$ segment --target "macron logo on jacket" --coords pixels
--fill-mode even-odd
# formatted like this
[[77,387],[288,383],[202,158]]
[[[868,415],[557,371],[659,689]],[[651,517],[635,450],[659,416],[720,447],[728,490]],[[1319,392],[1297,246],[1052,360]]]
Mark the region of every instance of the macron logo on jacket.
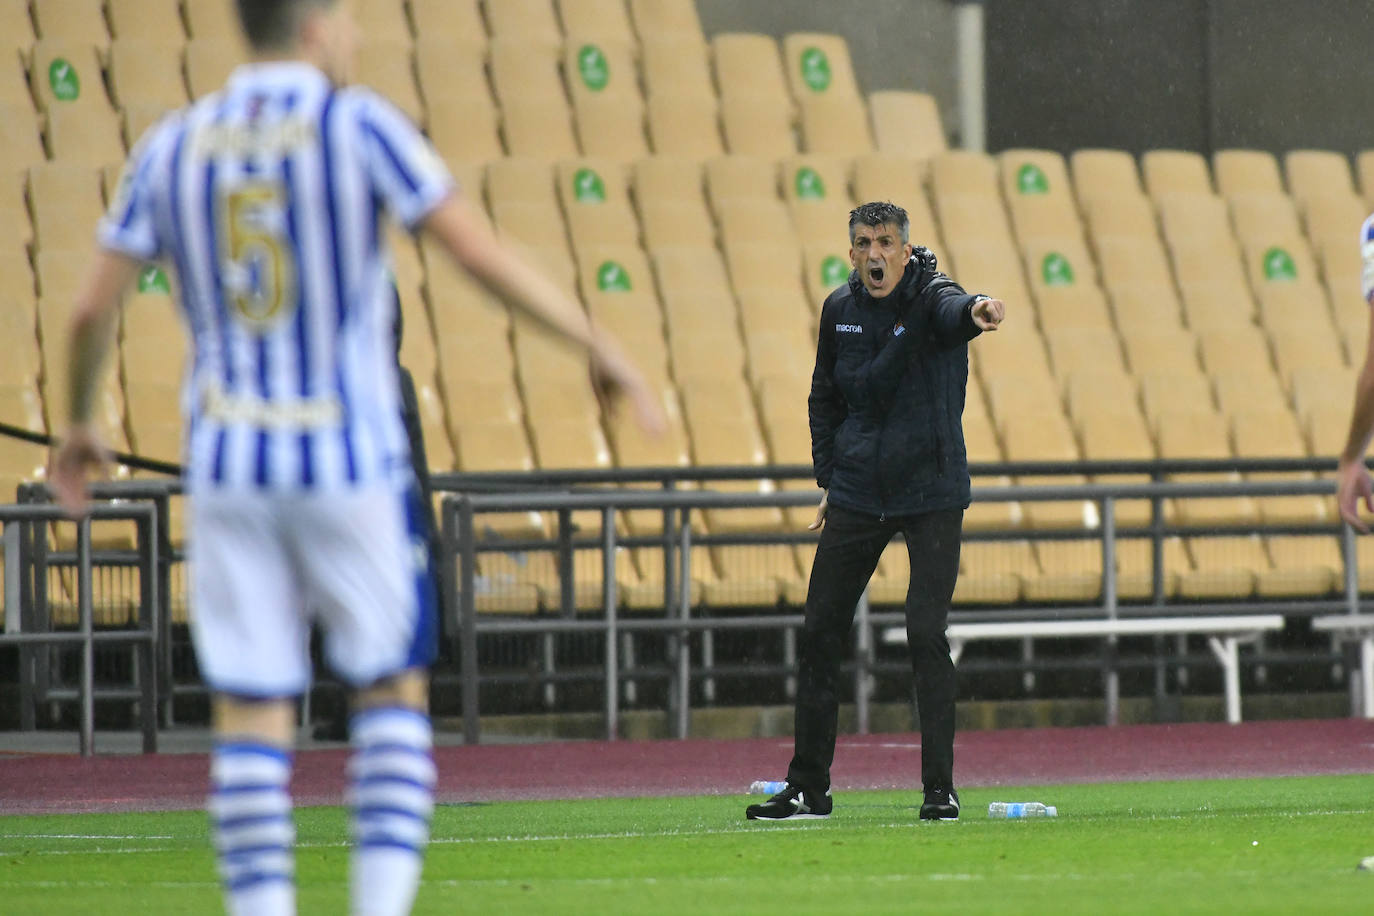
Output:
[[837,333],[848,333],[861,334],[863,333],[863,329],[862,325],[856,324],[836,324],[835,329]]

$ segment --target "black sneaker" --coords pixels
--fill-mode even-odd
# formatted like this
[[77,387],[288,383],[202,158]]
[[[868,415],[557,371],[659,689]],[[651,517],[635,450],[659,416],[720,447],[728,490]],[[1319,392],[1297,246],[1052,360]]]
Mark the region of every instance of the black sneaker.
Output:
[[828,791],[823,795],[816,794],[789,783],[785,789],[762,803],[751,805],[746,808],[746,818],[750,820],[759,819],[775,820],[788,819],[796,820],[829,818],[833,806],[832,799]]
[[957,790],[929,789],[924,792],[924,799],[918,816],[923,820],[957,820],[959,816],[960,805]]

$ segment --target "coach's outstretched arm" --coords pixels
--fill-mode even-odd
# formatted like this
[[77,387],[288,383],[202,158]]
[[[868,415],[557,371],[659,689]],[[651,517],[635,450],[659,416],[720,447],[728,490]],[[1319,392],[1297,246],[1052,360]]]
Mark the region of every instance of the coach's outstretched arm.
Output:
[[628,398],[639,422],[646,431],[656,435],[666,430],[666,419],[657,395],[612,336],[594,325],[580,307],[550,281],[533,269],[500,241],[464,198],[454,193],[441,203],[421,221],[420,228],[436,235],[462,267],[492,294],[589,351],[595,383],[608,390],[597,394],[620,392]]

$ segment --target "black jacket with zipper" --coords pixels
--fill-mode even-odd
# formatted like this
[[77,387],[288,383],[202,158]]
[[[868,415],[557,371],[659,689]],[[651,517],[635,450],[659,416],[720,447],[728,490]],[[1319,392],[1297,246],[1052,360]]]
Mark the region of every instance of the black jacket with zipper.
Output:
[[917,247],[897,287],[885,298],[873,299],[856,273],[828,296],[822,308],[816,361],[808,404],[815,477],[820,486],[829,490],[829,504],[878,516],[899,516],[969,506],[970,486],[962,422],[968,367],[967,342],[980,333],[970,313],[977,298],[935,268],[935,256]]

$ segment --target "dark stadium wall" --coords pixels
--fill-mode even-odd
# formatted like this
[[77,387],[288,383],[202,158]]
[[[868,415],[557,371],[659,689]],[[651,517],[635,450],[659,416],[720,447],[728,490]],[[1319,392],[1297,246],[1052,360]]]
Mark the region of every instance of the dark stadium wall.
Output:
[[958,144],[958,118],[955,93],[954,10],[949,0],[870,0],[858,6],[824,0],[697,0],[698,13],[708,38],[716,33],[742,31],[769,34],[779,38],[788,33],[809,31],[839,34],[847,38],[859,87],[865,92],[888,89],[915,89],[931,93],[936,98],[946,130]]
[[1022,145],[1067,151],[1100,146],[1136,151],[1170,146],[1207,152],[1227,147],[1254,147],[1278,153],[1295,148],[1329,148],[1351,153],[1374,145],[1368,125],[1374,105],[1374,84],[1364,78],[1360,66],[1374,37],[1374,8],[1352,0],[1036,0],[985,0],[988,148],[993,151]]

